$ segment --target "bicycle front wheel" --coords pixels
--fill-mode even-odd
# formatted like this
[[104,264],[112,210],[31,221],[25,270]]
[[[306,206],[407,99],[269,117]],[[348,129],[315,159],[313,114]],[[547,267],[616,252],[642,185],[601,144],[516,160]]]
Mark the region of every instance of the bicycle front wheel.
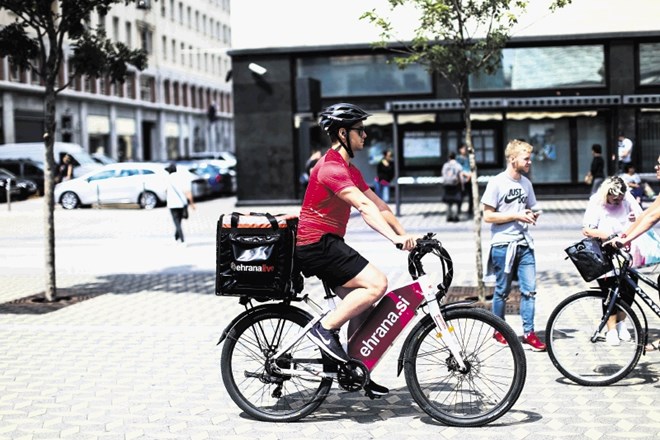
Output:
[[300,332],[310,320],[309,314],[297,308],[283,305],[265,308],[257,312],[249,314],[235,324],[228,334],[222,350],[221,361],[221,373],[226,390],[234,402],[249,415],[257,420],[275,422],[289,422],[298,420],[312,413],[326,398],[333,380],[322,375],[324,369],[322,355],[317,346],[304,335],[277,363],[280,371],[273,370],[271,358],[281,348],[298,337]]
[[601,386],[613,384],[626,376],[637,365],[643,349],[642,339],[642,328],[637,317],[629,306],[622,302],[617,302],[614,309],[625,314],[625,322],[631,337],[630,341],[622,341],[617,345],[609,345],[605,339],[606,326],[600,334],[596,334],[604,313],[603,304],[606,297],[602,292],[593,290],[576,293],[563,300],[552,312],[547,323],[546,334],[549,356],[556,368],[567,378],[579,384],[587,386]]
[[[404,356],[406,381],[411,394],[420,407],[432,417],[448,425],[464,427],[481,426],[497,419],[503,415],[515,404],[524,386],[526,375],[526,360],[521,343],[516,334],[506,322],[486,310],[475,308],[446,309],[444,316],[448,326],[454,330],[467,370],[461,371],[443,339],[437,337],[437,331],[433,320],[427,317],[416,326],[409,339],[412,343]],[[492,338],[495,331],[501,333],[509,345],[500,345]]]

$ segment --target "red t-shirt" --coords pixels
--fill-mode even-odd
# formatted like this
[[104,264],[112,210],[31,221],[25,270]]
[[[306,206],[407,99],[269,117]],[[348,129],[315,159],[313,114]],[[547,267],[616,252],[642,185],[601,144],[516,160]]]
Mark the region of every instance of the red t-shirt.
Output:
[[318,162],[312,170],[300,213],[297,237],[297,246],[306,245],[318,242],[324,234],[330,233],[343,237],[345,233],[350,214],[351,205],[340,199],[336,194],[344,189],[353,186],[364,192],[370,189],[358,168],[346,162],[337,151],[330,149]]

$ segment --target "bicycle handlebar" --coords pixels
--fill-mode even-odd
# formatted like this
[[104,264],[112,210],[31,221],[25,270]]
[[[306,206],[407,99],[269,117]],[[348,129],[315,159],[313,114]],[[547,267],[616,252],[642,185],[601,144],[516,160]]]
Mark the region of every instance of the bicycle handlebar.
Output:
[[631,253],[623,247],[618,247],[613,244],[609,244],[605,245],[605,242],[610,240],[616,236],[616,234],[613,234],[605,240],[600,242],[600,248],[604,251],[606,255],[610,256],[610,260],[615,255],[619,256],[629,263],[632,262],[633,257]]

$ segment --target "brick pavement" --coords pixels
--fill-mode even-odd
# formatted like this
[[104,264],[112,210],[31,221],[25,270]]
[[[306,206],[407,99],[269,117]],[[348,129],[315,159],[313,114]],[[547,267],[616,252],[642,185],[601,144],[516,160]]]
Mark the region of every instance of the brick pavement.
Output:
[[[168,212],[124,210],[58,211],[58,286],[65,292],[98,292],[103,294],[52,313],[37,315],[0,313],[0,439],[43,439],[66,438],[94,439],[229,438],[299,439],[312,437],[324,439],[427,438],[541,439],[566,438],[657,438],[660,434],[660,415],[657,411],[660,356],[656,352],[643,357],[631,376],[615,385],[602,388],[580,387],[563,379],[545,354],[527,352],[528,379],[520,399],[509,413],[488,427],[465,429],[447,427],[432,420],[413,403],[402,377],[395,377],[399,341],[374,372],[379,381],[393,389],[388,398],[374,401],[334,388],[330,396],[316,413],[296,424],[272,424],[256,422],[243,416],[224,391],[219,372],[220,347],[215,346],[222,328],[241,310],[235,299],[213,296],[214,230],[218,213],[233,210],[233,198],[199,203],[199,209],[184,226],[191,245],[185,249],[172,245]],[[535,234],[544,257],[540,259],[537,327],[542,327],[552,307],[568,294],[586,286],[561,256],[562,245],[578,227],[584,205],[581,201],[543,202],[545,225]],[[0,212],[0,230],[13,232],[0,238],[0,247],[16,255],[0,264],[0,302],[36,293],[43,289],[42,250],[38,237],[41,232],[39,207],[14,203],[12,213]],[[443,224],[440,204],[413,204],[404,207],[402,221],[411,231],[437,230],[451,249],[458,267],[455,285],[471,285],[471,223]],[[406,279],[400,257],[386,245],[361,236],[361,219],[355,218],[349,230],[356,235],[355,246],[386,268],[392,286]],[[308,280],[307,287],[313,294],[320,289],[319,283]],[[510,315],[507,319],[519,333],[519,318]],[[270,208],[270,212],[296,210],[295,206]],[[657,328],[657,319],[651,317],[650,325]]]

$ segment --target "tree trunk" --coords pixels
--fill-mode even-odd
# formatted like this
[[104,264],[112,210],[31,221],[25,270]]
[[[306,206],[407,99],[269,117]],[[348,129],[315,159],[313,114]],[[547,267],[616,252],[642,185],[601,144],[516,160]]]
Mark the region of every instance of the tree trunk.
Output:
[[45,146],[45,171],[44,194],[44,205],[45,269],[45,296],[47,301],[53,301],[57,298],[55,255],[55,233],[54,210],[54,182],[55,168],[54,151],[56,116],[55,108],[56,106],[56,97],[54,84],[47,84],[45,88],[44,104],[45,130],[43,137]]
[[481,231],[482,219],[482,212],[480,208],[480,197],[477,179],[478,172],[472,140],[471,115],[471,109],[469,95],[469,89],[465,89],[463,99],[464,107],[464,119],[466,130],[466,143],[471,172],[471,178],[470,183],[472,187],[473,200],[473,204],[472,208],[474,216],[475,264],[475,272],[477,279],[477,289],[479,300],[483,302],[486,298],[486,291],[483,279],[483,264],[482,241]]

